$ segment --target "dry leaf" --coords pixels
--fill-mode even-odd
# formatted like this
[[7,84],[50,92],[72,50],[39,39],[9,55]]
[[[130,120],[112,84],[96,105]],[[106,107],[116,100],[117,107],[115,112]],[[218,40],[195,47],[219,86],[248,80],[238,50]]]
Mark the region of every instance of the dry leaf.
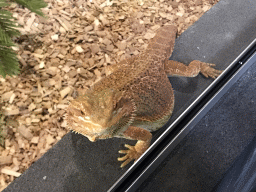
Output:
[[4,168],[2,170],[1,168],[1,173],[2,173],[13,176],[18,177],[22,174],[21,173],[11,170]]
[[71,92],[71,88],[70,87],[66,87],[66,88],[60,91],[60,94],[62,99]]
[[8,164],[12,163],[12,156],[0,156],[0,165]]
[[56,35],[52,35],[51,38],[52,40],[57,41],[58,39],[58,34],[54,34]]
[[31,140],[33,137],[33,135],[28,128],[23,125],[20,125],[17,129],[17,130],[22,136],[28,140]]
[[31,143],[36,144],[38,144],[39,140],[39,139],[38,135],[37,137],[33,137],[31,140]]
[[81,46],[76,46],[76,51],[79,53],[85,52],[84,51]]

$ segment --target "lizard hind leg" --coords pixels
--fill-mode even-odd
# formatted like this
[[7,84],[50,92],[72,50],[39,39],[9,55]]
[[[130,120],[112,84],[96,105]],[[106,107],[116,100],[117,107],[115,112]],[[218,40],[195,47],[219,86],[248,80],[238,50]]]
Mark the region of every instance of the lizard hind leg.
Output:
[[125,144],[125,147],[129,149],[127,150],[120,150],[119,153],[124,154],[126,154],[122,157],[120,157],[119,156],[118,161],[125,161],[121,164],[121,168],[125,166],[133,160],[135,160],[135,161],[146,151],[150,144],[150,142],[152,138],[152,134],[148,131],[144,129],[132,126],[130,126],[123,134],[124,137],[128,139],[138,140],[135,146],[130,146],[132,145]]

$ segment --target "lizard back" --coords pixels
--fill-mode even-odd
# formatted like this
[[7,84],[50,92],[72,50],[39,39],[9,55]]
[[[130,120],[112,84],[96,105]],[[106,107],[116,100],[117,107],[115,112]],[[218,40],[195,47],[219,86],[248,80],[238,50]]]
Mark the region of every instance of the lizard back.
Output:
[[[152,38],[149,42],[147,49],[134,59],[134,61],[130,63],[126,62],[122,63],[123,66],[119,69],[115,71],[104,79],[103,81],[100,81],[94,84],[91,89],[94,91],[102,91],[107,88],[112,89],[117,89],[121,91],[133,84],[137,78],[141,78],[146,75],[148,70],[149,71],[153,68],[163,69],[163,62],[172,53],[175,41],[177,29],[176,26],[166,25],[158,30],[154,38]],[[165,75],[164,70],[160,70],[164,73],[161,75]]]

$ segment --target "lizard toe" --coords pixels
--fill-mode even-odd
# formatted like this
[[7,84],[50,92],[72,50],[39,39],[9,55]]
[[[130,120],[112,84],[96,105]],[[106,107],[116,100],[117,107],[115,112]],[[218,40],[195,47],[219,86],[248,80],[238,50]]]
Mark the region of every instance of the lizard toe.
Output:
[[129,149],[127,150],[119,150],[119,153],[123,154],[127,154],[122,157],[120,157],[119,156],[118,161],[124,161],[121,165],[121,167],[124,167],[125,166],[133,160],[136,160],[138,158],[139,154],[136,150],[135,147],[127,144],[125,144],[125,148],[126,147]]

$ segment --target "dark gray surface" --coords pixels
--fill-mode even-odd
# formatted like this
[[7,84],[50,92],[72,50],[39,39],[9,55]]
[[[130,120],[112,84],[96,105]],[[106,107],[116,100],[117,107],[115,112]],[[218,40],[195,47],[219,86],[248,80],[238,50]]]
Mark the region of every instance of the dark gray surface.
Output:
[[256,103],[256,63],[254,63],[246,72],[214,106],[196,125],[192,130],[153,173],[141,186],[137,191],[174,191],[183,192],[187,191],[206,192],[211,191],[232,164],[236,158],[250,142],[256,134]]
[[235,162],[227,172],[223,178],[222,178],[220,183],[217,184],[214,188],[212,192],[224,192],[222,191],[229,192],[255,192],[256,190],[256,137],[254,137],[252,141],[235,161]]
[[[124,169],[119,168],[120,164],[117,160],[118,155],[117,151],[122,148],[124,143],[136,143],[123,139],[114,139],[104,140],[93,143],[83,136],[69,133],[40,159],[34,164],[20,177],[15,180],[5,191],[102,191],[106,191],[129,167],[129,166]],[[254,10],[256,3],[252,1],[239,0],[222,0],[203,16],[200,20],[186,31],[177,40],[172,59],[187,63],[194,59],[209,62],[216,63],[218,69],[225,69],[236,57],[255,37],[255,16],[256,12]],[[201,76],[194,78],[172,78],[171,81],[175,90],[176,103],[173,116],[171,122],[213,81],[210,79],[206,79]],[[156,133],[153,139],[154,140],[160,132],[165,129],[162,129]],[[183,101],[187,101],[186,105]]]
[[36,162],[20,177],[13,182],[3,191],[32,192],[30,191],[43,192],[53,191],[55,192],[60,191],[64,192],[77,191],[106,191],[114,181],[118,179],[121,173],[126,170],[119,167],[120,165],[117,161],[118,154],[117,152],[121,147],[123,143],[128,143],[124,141],[126,140],[118,139],[103,140],[95,143],[89,142],[81,135],[69,133],[42,157]]

